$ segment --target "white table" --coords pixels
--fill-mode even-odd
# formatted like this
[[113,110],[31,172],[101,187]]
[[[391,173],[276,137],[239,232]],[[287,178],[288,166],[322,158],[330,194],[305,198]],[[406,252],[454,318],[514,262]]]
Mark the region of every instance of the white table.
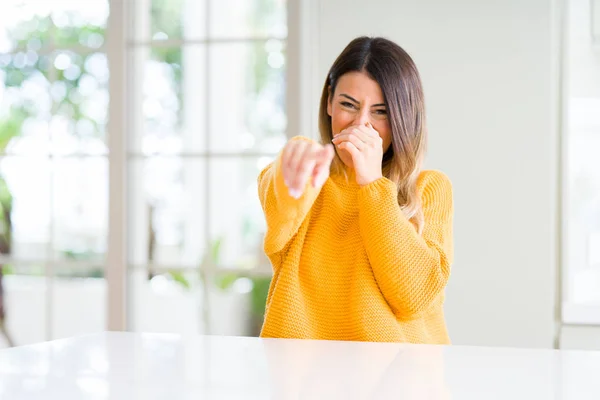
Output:
[[119,333],[107,333],[61,340],[0,351],[0,399],[43,399],[47,400],[96,399],[195,399],[430,399],[509,399],[513,400],[552,399],[600,399],[600,352],[584,352],[493,348],[283,340],[264,340],[253,338],[199,336],[185,339],[174,335]]

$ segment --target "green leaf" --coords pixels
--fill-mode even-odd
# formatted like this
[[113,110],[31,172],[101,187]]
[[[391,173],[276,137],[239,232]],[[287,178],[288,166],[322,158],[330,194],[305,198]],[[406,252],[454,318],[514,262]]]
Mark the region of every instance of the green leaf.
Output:
[[191,286],[188,280],[184,275],[182,272],[176,271],[170,271],[169,274],[173,280],[181,285],[186,289],[190,289],[192,287]]
[[2,274],[6,276],[7,275],[12,275],[15,273],[14,268],[11,264],[6,264],[2,266]]
[[225,274],[220,274],[214,278],[215,286],[220,289],[222,290],[226,290],[230,289],[235,282],[239,277],[234,273],[223,273]]
[[17,136],[20,135],[22,126],[24,122],[29,115],[23,108],[17,107],[12,107],[9,112],[7,117],[1,120],[0,121],[0,151],[3,152],[5,151],[7,146],[12,139]]
[[212,242],[211,245],[210,251],[211,261],[215,264],[219,264],[220,252],[223,241],[223,238],[221,237]]

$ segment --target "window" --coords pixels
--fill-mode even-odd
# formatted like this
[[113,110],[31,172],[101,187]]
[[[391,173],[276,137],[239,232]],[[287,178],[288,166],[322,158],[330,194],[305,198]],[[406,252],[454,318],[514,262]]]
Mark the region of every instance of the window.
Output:
[[[54,3],[5,0],[0,17],[0,262],[3,271],[2,296],[8,331],[15,345],[105,330],[112,310],[106,306],[114,281],[106,280],[107,255],[117,247],[107,232],[118,214],[126,210],[127,327],[134,330],[191,333],[257,334],[270,277],[270,268],[262,253],[263,218],[256,194],[256,178],[260,169],[271,161],[290,135],[286,99],[289,50],[286,0],[137,0],[133,1],[85,0],[64,0]],[[109,203],[109,189],[114,178],[109,171],[109,157],[123,152],[127,187],[123,202]],[[109,140],[110,120],[122,118],[108,106],[123,97],[126,146],[119,147]],[[123,50],[109,44],[108,25],[127,32],[122,36]],[[109,79],[126,71],[126,85],[115,87]]]
[[564,181],[564,271],[565,279],[563,313],[563,322],[576,324],[587,323],[600,324],[600,160],[598,156],[600,152],[600,51],[597,40],[598,29],[600,22],[598,11],[598,0],[568,0],[568,21],[566,25],[565,74],[565,94]]
[[[107,216],[107,147],[105,143],[108,95],[107,84],[109,76],[104,40],[109,9],[107,0],[63,1],[51,5],[41,2],[9,0],[3,2],[0,18],[0,203],[2,208],[0,230],[2,261],[2,296],[8,331],[16,344],[20,344],[80,333],[81,329],[101,330],[104,325],[106,286],[103,276],[103,259],[106,252]],[[72,297],[81,291],[90,295],[82,297],[76,309],[72,307]]]
[[264,220],[257,196],[256,178],[259,172],[276,154],[286,141],[285,75],[287,26],[285,1],[279,0],[186,0],[146,0],[135,2],[134,16],[127,39],[130,78],[128,159],[129,269],[130,324],[133,330],[204,332],[231,334],[257,334],[246,322],[248,307],[255,303],[263,307],[269,278],[264,276],[269,267],[268,262],[261,258]]

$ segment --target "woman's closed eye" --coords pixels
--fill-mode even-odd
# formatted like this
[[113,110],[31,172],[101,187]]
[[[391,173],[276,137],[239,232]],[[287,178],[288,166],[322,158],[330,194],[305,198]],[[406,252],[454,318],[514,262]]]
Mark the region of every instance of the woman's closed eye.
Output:
[[381,115],[387,115],[387,110],[383,109],[376,109],[375,112],[376,114]]
[[353,109],[357,107],[352,103],[346,101],[342,101],[340,104],[345,107],[349,108],[353,108]]

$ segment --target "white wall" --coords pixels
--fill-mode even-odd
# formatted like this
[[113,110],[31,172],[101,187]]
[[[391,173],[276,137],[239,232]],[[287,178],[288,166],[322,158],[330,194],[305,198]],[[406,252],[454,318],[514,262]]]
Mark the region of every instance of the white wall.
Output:
[[414,58],[423,76],[429,115],[430,141],[428,167],[444,170],[453,181],[455,193],[455,263],[447,295],[447,320],[454,344],[532,347],[553,347],[555,332],[555,278],[557,266],[557,131],[555,123],[556,88],[554,7],[551,0],[453,0],[374,0],[370,1],[322,0],[318,8],[319,30],[316,51],[319,76],[315,78],[315,105],[322,82],[333,60],[352,38],[361,34],[386,36],[403,46]]

